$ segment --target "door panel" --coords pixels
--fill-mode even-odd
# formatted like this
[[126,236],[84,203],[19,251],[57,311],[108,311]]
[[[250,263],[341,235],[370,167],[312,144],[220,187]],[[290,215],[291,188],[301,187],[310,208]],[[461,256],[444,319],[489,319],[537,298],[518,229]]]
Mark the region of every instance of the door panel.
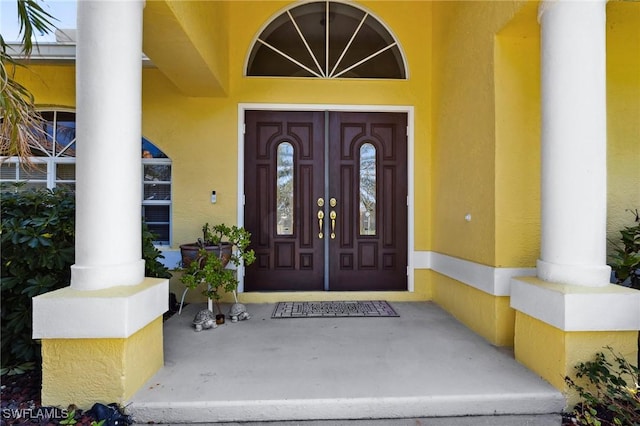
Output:
[[[332,112],[330,116],[329,133],[330,147],[329,176],[340,176],[339,180],[329,180],[330,197],[336,197],[337,237],[329,240],[330,289],[335,290],[405,290],[407,285],[406,269],[407,263],[407,174],[406,114],[398,113],[366,113]],[[360,186],[367,183],[360,176],[366,163],[361,156],[365,143],[374,148],[375,190],[371,193],[375,202],[370,215],[375,218],[375,230],[370,233],[361,225],[367,221],[363,216],[367,213]]]
[[[245,286],[246,291],[267,290],[323,290],[324,258],[323,241],[317,238],[317,226],[315,200],[324,193],[324,112],[281,112],[247,111],[245,119],[246,129],[245,140],[245,226],[252,235],[252,247],[256,253],[256,262],[246,269]],[[287,184],[278,173],[278,148],[287,143],[293,148],[292,159],[292,177],[288,182],[293,188],[293,204],[290,212],[293,216],[292,229],[277,228],[282,222],[283,207],[278,205],[278,186]]]
[[[245,286],[246,291],[269,290],[322,290],[324,281],[328,280],[329,290],[407,290],[407,172],[406,113],[289,112],[247,111],[245,143],[245,226],[251,233],[257,261],[246,269]],[[319,208],[317,201],[321,197],[325,204]],[[322,228],[318,215],[320,210],[322,217]],[[325,135],[325,120],[329,130]]]

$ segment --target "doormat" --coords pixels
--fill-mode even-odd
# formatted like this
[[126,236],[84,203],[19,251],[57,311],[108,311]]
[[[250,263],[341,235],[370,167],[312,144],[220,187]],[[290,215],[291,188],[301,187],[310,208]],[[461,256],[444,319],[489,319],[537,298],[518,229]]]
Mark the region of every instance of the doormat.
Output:
[[271,318],[316,318],[357,317],[400,317],[387,301],[327,301],[325,302],[278,302],[272,315]]

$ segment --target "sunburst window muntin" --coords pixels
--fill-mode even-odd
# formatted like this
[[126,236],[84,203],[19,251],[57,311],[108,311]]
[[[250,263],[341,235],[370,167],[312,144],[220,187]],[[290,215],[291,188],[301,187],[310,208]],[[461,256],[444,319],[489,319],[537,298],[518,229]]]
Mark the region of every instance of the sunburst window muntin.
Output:
[[400,45],[390,30],[371,13],[351,3],[324,0],[296,3],[269,21],[255,39],[246,61],[245,76],[270,77],[298,77],[327,79],[340,78],[407,79],[406,62]]

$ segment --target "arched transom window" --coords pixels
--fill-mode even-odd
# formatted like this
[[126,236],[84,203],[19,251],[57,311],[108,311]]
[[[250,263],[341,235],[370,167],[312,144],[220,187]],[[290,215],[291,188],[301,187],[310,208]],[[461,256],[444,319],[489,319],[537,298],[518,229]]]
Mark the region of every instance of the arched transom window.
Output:
[[346,3],[330,1],[314,1],[297,5],[285,11],[270,22],[258,37],[248,57],[246,72],[248,76],[300,77],[322,78],[361,78],[406,79],[405,63],[399,44],[382,23],[366,11]]

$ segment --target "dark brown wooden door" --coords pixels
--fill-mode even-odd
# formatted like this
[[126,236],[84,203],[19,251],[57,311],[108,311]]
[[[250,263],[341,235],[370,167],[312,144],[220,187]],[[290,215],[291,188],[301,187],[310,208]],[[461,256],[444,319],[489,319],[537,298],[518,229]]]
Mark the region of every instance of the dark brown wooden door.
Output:
[[335,290],[407,290],[407,170],[406,115],[399,113],[363,113],[335,112],[330,114],[329,134],[330,148],[329,175],[329,196],[335,199],[336,225],[335,238],[329,240],[330,289]]
[[405,290],[407,285],[407,173],[406,113],[392,113],[247,111],[245,118],[245,226],[252,234],[252,247],[256,252],[257,261],[246,269],[245,290]]

